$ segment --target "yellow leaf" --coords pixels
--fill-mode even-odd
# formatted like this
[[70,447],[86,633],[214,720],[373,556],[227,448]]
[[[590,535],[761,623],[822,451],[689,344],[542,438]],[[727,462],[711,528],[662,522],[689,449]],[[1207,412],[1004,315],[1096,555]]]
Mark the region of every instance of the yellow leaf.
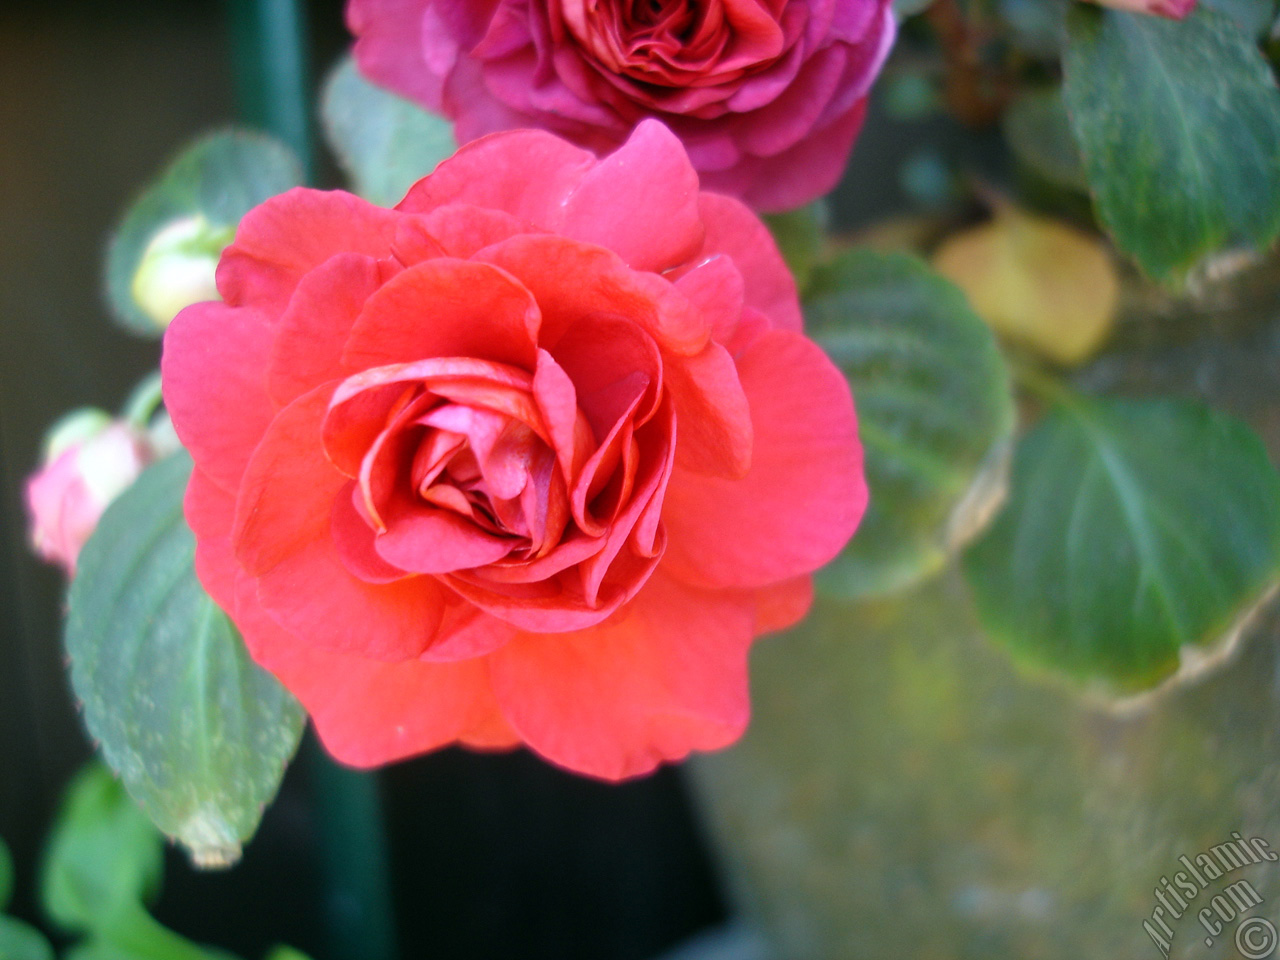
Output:
[[1075,228],[1006,206],[988,223],[953,236],[935,253],[935,267],[964,290],[973,306],[998,334],[1028,347],[1063,365],[1076,365],[1091,356],[1107,336],[1115,316],[1120,288],[1116,271],[1101,241]]

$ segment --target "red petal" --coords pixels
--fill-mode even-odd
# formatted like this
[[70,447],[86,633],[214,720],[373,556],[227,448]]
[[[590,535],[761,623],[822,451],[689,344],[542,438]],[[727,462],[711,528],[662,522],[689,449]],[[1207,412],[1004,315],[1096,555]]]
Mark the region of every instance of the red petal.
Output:
[[738,200],[712,193],[702,193],[699,200],[700,211],[706,231],[706,239],[700,259],[722,253],[730,257],[744,279],[745,305],[758,309],[771,319],[776,328],[800,331],[804,326],[794,279],[767,228],[753,212]]
[[756,609],[756,633],[760,634],[787,629],[802,620],[812,605],[814,593],[812,577],[806,575],[755,590],[754,594]]
[[280,321],[270,362],[269,387],[273,399],[282,406],[316,386],[344,375],[340,359],[349,334],[366,301],[397,269],[389,263],[358,254],[339,254],[313,270],[302,278]]
[[731,257],[723,254],[716,254],[703,261],[680,277],[674,285],[702,314],[711,331],[711,339],[726,345],[732,337],[743,311],[744,303],[744,279]]
[[407,577],[405,571],[384,561],[375,550],[375,532],[360,513],[352,499],[359,495],[357,484],[351,482],[334,498],[331,526],[331,533],[335,549],[340,560],[347,570],[360,579],[370,583],[390,583]]
[[269,615],[301,644],[381,661],[396,661],[417,658],[432,642],[443,616],[447,593],[432,577],[412,577],[385,584],[370,583],[353,575],[344,565],[331,538],[316,540],[289,556],[256,579],[259,602]]
[[266,390],[266,371],[274,332],[264,315],[255,310],[233,308],[215,301],[195,304],[179,313],[166,331],[162,361],[164,399],[180,439],[208,478],[229,492],[235,492],[251,455],[275,412]]
[[493,700],[484,659],[429,664],[418,660],[390,663],[311,649],[301,642],[286,649],[278,649],[259,660],[295,694],[307,710],[326,749],[340,762],[356,767],[371,768],[437,749],[472,733],[492,729]]
[[421,217],[423,227],[441,245],[445,256],[468,259],[481,250],[517,235],[526,234],[537,228],[505,212],[459,203],[438,208]]
[[716,749],[736,740],[748,720],[747,652],[752,636],[753,606],[727,594],[695,590],[673,582],[657,574],[633,602],[606,623],[580,632],[550,636],[524,634],[489,657],[494,692],[509,722],[527,744],[549,760],[575,771],[611,781],[648,773],[661,762],[681,760],[693,750]]
[[290,404],[272,421],[244,473],[237,500],[237,513],[233,536],[238,560],[250,574],[260,574],[317,540],[329,538],[332,502],[348,481],[328,461],[322,445],[320,429],[333,389],[332,384],[319,387]]
[[543,131],[517,130],[483,137],[465,145],[436,168],[434,172],[413,186],[396,209],[411,213],[425,213],[447,204],[463,203],[506,212],[520,220],[548,229],[556,229],[563,220],[563,205],[568,196],[597,161],[593,155]]
[[234,497],[215,485],[198,467],[193,470],[184,499],[184,514],[196,537],[196,573],[202,584],[218,605],[229,613],[234,611],[235,597],[235,583],[238,569],[231,546],[230,533],[234,517]]
[[631,270],[613,251],[555,235],[526,234],[512,238],[480,252],[477,256],[513,274],[534,296],[542,313],[539,346],[553,351],[564,331],[580,320],[601,317],[624,318],[644,329],[662,346],[677,353],[692,354],[701,349],[710,335],[710,324],[671,283],[659,277]]
[[446,615],[435,640],[420,658],[428,662],[448,662],[484,656],[503,646],[515,636],[516,632],[512,626],[483,612],[464,601],[458,600],[446,608]]
[[699,473],[731,478],[740,478],[746,475],[751,463],[753,438],[752,415],[734,361],[725,348],[717,343],[709,343],[699,355],[667,363],[665,370],[667,387],[675,405],[679,435],[676,463],[683,468]]
[[489,264],[443,258],[423,262],[403,271],[370,297],[352,330],[342,360],[349,371],[359,371],[378,366],[438,357],[478,358],[534,370],[540,311],[530,292],[507,273]]
[[389,513],[387,531],[376,538],[375,549],[382,558],[400,569],[423,574],[440,574],[487,565],[505,557],[517,544],[514,540],[496,537],[483,532],[472,522],[448,510],[423,507]]
[[394,212],[371,204],[351,194],[340,191],[325,192],[307,188],[295,188],[254,208],[240,221],[234,242],[224,251],[217,270],[217,288],[225,301],[234,305],[249,304],[279,316],[303,275],[338,253],[359,253],[375,258],[389,257],[399,215]]
[[663,517],[670,540],[663,568],[686,582],[709,586],[757,587],[811,572],[833,558],[851,537],[866,507],[867,495],[854,410],[846,380],[816,345],[796,333],[772,330],[753,342],[738,363],[739,375],[750,404],[755,435],[751,469],[744,479],[733,481],[678,470],[669,485]]
[[611,249],[635,269],[660,272],[688,261],[702,247],[703,231],[698,205],[698,178],[679,139],[658,120],[641,121],[621,148],[598,163],[582,180],[567,201],[561,234]]

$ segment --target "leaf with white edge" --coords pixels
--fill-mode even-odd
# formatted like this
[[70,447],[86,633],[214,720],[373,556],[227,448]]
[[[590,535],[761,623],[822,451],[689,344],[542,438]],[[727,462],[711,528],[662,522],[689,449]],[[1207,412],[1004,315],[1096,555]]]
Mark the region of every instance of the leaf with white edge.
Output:
[[103,756],[160,829],[188,848],[197,866],[214,867],[234,863],[275,793],[301,735],[305,715],[293,697],[270,675],[252,662],[235,627],[204,591],[193,572],[194,539],[183,517],[182,502],[192,463],[184,452],[152,465],[107,511],[79,557],[77,575],[70,588],[66,639],[74,691],[83,704],[88,731],[101,745]]
[[1249,35],[1231,18],[1202,6],[1181,22],[1074,4],[1068,15],[1069,41],[1064,59],[1066,101],[1099,216],[1118,246],[1157,281],[1179,282],[1207,256],[1230,246],[1266,249],[1280,233],[1280,90],[1267,62]]
[[54,960],[54,953],[47,939],[36,929],[18,920],[5,916],[0,916],[0,960]]
[[817,270],[805,308],[808,329],[848,377],[854,393],[870,491],[870,505],[856,536],[840,557],[818,575],[819,586],[830,593],[852,598],[873,597],[903,590],[939,570],[956,551],[981,530],[1000,501],[1014,422],[1014,406],[1009,374],[990,329],[974,313],[959,290],[912,256],[857,250]]
[[232,240],[239,221],[252,207],[303,182],[303,170],[295,155],[282,143],[256,132],[228,130],[205,136],[184,150],[129,208],[108,245],[105,270],[107,302],[115,319],[126,329],[147,336],[159,336],[178,309],[190,303],[217,297],[211,278],[222,249]]
[[41,893],[44,909],[56,923],[71,932],[83,932],[106,927],[133,905],[151,899],[159,890],[163,872],[163,838],[107,768],[93,761],[75,777],[68,789],[46,850],[41,879]]
[[1274,588],[1280,575],[1280,480],[1259,438],[1246,425],[1200,404],[1181,400],[1091,399],[1062,392],[1050,413],[1020,442],[1015,455],[1009,504],[985,537],[968,551],[963,562],[984,628],[1021,663],[1120,695],[1150,688],[1211,653],[1217,643],[1233,643],[1240,623]]
[[355,192],[376,204],[389,207],[399,202],[414,183],[431,172],[439,162],[451,156],[457,148],[451,125],[445,118],[427,112],[418,106],[371,84],[359,72],[350,56],[341,59],[325,83],[321,104],[321,111],[326,138],[341,164],[352,180]]

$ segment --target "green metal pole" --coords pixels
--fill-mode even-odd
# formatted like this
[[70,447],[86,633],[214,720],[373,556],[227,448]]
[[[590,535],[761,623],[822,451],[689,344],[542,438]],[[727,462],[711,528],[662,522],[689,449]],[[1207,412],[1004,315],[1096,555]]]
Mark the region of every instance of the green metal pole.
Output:
[[240,116],[245,123],[273,134],[294,149],[301,160],[309,180],[314,174],[314,143],[313,139],[307,22],[298,0],[226,0],[231,39],[236,94]]
[[[324,881],[324,909],[330,960],[396,960],[395,927],[388,867],[389,861],[378,781],[374,775],[346,769],[333,762],[314,738],[308,735],[298,756],[308,776],[317,820]],[[298,0],[226,0],[240,115],[246,123],[276,136],[296,150],[309,180],[314,176],[314,148],[306,18]]]

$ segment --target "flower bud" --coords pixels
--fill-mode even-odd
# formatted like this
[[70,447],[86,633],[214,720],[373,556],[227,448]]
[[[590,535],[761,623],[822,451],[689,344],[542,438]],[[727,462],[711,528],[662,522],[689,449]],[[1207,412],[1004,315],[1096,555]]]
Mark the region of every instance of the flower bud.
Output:
[[222,249],[233,239],[234,227],[214,227],[204,216],[197,214],[173,221],[158,232],[146,247],[132,283],[132,294],[143,311],[163,330],[182,308],[194,303],[219,299],[214,276]]
[[1092,2],[1117,9],[1136,13],[1153,14],[1180,20],[1187,16],[1196,6],[1197,0],[1092,0]]
[[59,564],[73,577],[78,553],[92,533],[106,507],[133,482],[155,455],[147,435],[128,422],[114,420],[101,410],[85,409],[64,417],[48,434],[41,468],[28,479],[26,494],[33,548],[45,560]]

